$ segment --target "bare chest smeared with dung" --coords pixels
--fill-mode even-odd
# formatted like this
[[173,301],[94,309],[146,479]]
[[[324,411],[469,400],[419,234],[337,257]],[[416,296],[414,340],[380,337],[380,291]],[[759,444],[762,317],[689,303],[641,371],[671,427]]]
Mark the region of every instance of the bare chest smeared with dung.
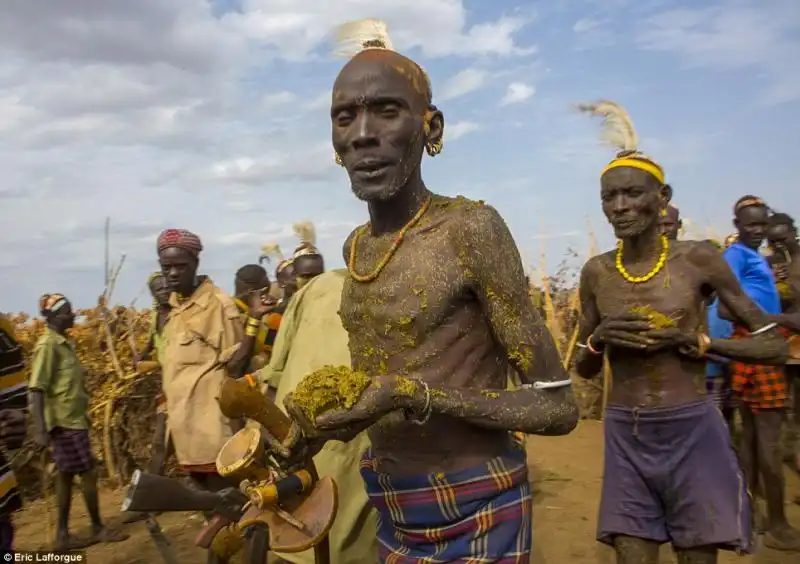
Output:
[[[651,315],[654,328],[663,329],[675,327],[688,332],[703,331],[706,325],[704,276],[687,257],[692,242],[674,243],[666,267],[647,283],[631,284],[622,277],[615,267],[615,251],[597,257],[593,281],[597,307],[601,317],[628,312],[637,312]],[[651,353],[640,353],[632,349],[618,350],[611,348],[608,353],[614,381],[609,403],[634,407],[654,407],[685,403],[705,394],[705,363],[680,355],[675,348]],[[649,265],[625,265],[645,272]]]
[[[375,281],[364,283],[350,279],[344,284],[340,313],[343,325],[348,332],[353,369],[375,376],[393,374],[422,379],[428,384],[481,389],[505,389],[507,365],[504,353],[495,340],[460,256],[463,252],[454,233],[469,206],[482,205],[468,200],[434,196],[431,207],[419,223],[407,233],[404,242]],[[506,448],[507,432],[485,430],[454,418],[435,415],[422,427],[407,421],[402,413],[394,412],[370,428],[370,438],[380,471],[398,475],[411,475],[467,468],[498,455]],[[368,273],[379,263],[391,246],[394,234],[378,237],[362,236],[357,243],[355,269],[360,274]]]

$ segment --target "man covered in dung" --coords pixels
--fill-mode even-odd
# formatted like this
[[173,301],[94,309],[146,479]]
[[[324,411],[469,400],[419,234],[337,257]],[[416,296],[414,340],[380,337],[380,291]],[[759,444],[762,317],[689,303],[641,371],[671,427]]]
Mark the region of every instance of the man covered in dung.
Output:
[[[381,562],[405,563],[440,562],[528,563],[531,549],[531,498],[525,452],[510,431],[551,435],[568,434],[577,424],[578,412],[553,339],[529,299],[521,259],[507,226],[496,210],[484,203],[434,194],[424,184],[420,170],[423,151],[434,157],[442,151],[445,118],[433,103],[429,78],[418,64],[392,50],[384,23],[374,20],[346,23],[339,31],[343,47],[353,46],[355,53],[336,78],[332,98],[332,139],[337,161],[347,172],[354,195],[367,205],[370,220],[347,237],[343,251],[349,272],[341,293],[340,316],[348,334],[352,370],[368,377],[368,385],[352,407],[326,411],[303,422],[305,414],[292,394],[285,403],[310,436],[348,441],[367,428],[371,446],[361,461],[361,472],[369,497],[379,514],[377,534]],[[508,365],[513,366],[523,384],[517,390],[505,390]]]
[[[621,151],[602,171],[600,179],[600,204],[619,241],[617,249],[591,258],[583,267],[580,280],[581,316],[579,334],[580,351],[575,369],[585,378],[593,378],[602,371],[604,352],[607,356],[615,379],[604,420],[605,446],[603,483],[598,524],[598,541],[614,546],[619,564],[658,564],[660,544],[671,542],[681,564],[716,564],[720,549],[748,552],[753,548],[750,499],[723,416],[705,394],[706,354],[778,365],[786,360],[786,344],[758,307],[743,292],[718,249],[711,242],[670,240],[662,231],[659,219],[673,196],[660,165],[638,151],[638,136],[626,111],[614,102],[603,101],[579,106],[581,110],[605,118],[605,138]],[[714,290],[722,304],[753,332],[751,338],[736,341],[711,338],[703,332],[706,300]]]

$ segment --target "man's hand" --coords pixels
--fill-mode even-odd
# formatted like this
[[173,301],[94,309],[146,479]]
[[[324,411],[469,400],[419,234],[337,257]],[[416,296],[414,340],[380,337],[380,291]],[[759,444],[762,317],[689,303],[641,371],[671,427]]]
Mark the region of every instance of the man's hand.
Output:
[[265,290],[261,289],[251,291],[248,296],[248,316],[255,319],[261,319],[268,313],[272,306],[270,302],[265,299]]
[[647,347],[647,352],[652,352],[669,349],[684,348],[697,348],[698,342],[698,337],[697,333],[684,331],[678,328],[655,329],[647,332],[644,335],[655,343]]
[[656,341],[647,335],[653,328],[647,314],[626,312],[624,313],[605,317],[592,334],[590,339],[592,347],[609,346],[641,350],[645,350],[649,347],[656,345]]
[[16,449],[21,447],[25,439],[27,432],[27,422],[24,410],[2,410],[0,413],[0,441],[6,449]]
[[44,431],[34,433],[34,441],[37,446],[41,448],[47,448],[50,443],[50,437],[48,433]]
[[318,416],[314,423],[314,427],[326,431],[332,431],[354,427],[369,423],[374,423],[390,412],[400,409],[412,408],[417,403],[424,403],[424,396],[418,388],[418,394],[399,393],[399,382],[397,376],[382,376],[373,379],[372,383],[361,395],[357,403],[349,409],[339,409],[326,412]]

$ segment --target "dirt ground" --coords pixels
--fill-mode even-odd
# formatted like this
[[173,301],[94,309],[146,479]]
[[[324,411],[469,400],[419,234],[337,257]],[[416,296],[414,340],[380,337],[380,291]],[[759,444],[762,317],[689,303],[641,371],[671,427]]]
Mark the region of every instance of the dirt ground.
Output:
[[[534,524],[535,538],[532,564],[615,564],[612,551],[594,541],[602,468],[602,422],[583,420],[577,430],[568,437],[534,437],[529,439],[528,448],[534,486]],[[123,543],[91,547],[88,552],[90,562],[106,564],[158,564],[161,560],[142,522],[125,526],[132,537]],[[48,532],[55,521],[55,509],[46,510],[47,503],[31,503],[25,510],[16,516],[17,534],[16,546],[18,550],[35,550],[44,548],[51,537]],[[172,544],[172,548],[180,562],[203,564],[205,554],[191,544],[201,525],[200,518],[186,514],[172,514],[159,517],[158,521]],[[732,554],[723,554],[719,564],[800,564],[800,554],[781,553],[763,549],[758,555],[740,558]],[[102,495],[103,514],[111,525],[118,523],[122,492],[105,491]],[[81,500],[77,498],[73,506],[73,528],[76,533],[88,534],[88,520]],[[791,474],[787,493],[790,500],[800,493],[800,482]],[[791,504],[788,508],[789,519],[800,527],[800,507]],[[662,551],[662,564],[670,564],[675,561],[666,546]]]

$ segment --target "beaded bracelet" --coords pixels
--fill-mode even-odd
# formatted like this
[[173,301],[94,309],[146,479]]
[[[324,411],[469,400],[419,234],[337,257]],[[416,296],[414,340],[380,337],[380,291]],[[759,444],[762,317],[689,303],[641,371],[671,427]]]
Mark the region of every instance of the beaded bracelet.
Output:
[[705,357],[711,345],[712,340],[709,336],[703,333],[698,333],[698,350],[700,357]]

